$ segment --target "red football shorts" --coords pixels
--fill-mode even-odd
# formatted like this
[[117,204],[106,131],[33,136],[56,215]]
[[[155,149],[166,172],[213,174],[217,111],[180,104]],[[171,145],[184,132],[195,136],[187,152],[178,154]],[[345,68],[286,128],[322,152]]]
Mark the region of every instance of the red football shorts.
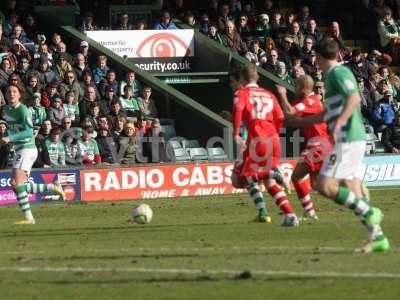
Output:
[[319,173],[320,170],[324,161],[327,156],[331,151],[332,147],[332,143],[330,142],[329,138],[320,138],[316,139],[312,139],[308,141],[306,146],[304,150],[302,151],[301,156],[301,161],[306,164],[309,169],[311,173]]
[[233,172],[237,174],[242,182],[247,182],[252,181],[256,182],[264,179],[268,176],[270,171],[278,166],[281,152],[279,136],[276,135],[271,137],[261,137],[252,139],[247,142],[247,147],[246,149],[235,163]]

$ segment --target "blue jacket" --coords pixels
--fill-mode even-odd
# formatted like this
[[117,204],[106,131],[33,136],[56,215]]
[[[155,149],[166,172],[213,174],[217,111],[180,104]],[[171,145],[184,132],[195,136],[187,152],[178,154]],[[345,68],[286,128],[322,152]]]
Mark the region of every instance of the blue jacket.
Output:
[[210,24],[206,22],[203,22],[200,27],[200,31],[206,35],[208,35]]
[[393,106],[385,101],[380,101],[373,110],[372,115],[373,120],[377,122],[388,126],[392,124],[395,117],[395,110]]
[[178,29],[176,25],[174,24],[176,23],[170,22],[168,24],[160,23],[162,22],[157,22],[154,27],[154,30],[171,30]]
[[108,72],[109,68],[107,65],[105,69],[100,69],[102,68],[97,67],[92,70],[93,77],[93,81],[97,84],[96,85],[100,83],[100,81],[106,78],[106,73]]

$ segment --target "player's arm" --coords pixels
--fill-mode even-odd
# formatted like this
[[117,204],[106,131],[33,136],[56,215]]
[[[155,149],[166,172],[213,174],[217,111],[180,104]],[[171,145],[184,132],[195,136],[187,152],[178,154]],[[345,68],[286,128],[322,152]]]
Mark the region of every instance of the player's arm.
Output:
[[245,105],[244,106],[244,101],[240,92],[236,92],[235,94],[234,101],[232,117],[233,133],[233,140],[239,143],[243,142],[240,136],[240,128],[242,120],[243,113]]
[[347,97],[345,105],[342,112],[336,121],[333,132],[335,136],[337,132],[338,131],[346,124],[348,120],[360,104],[361,102],[361,98],[359,93],[357,92]]
[[296,115],[296,109],[292,106],[288,100],[287,93],[287,91],[285,87],[278,85],[276,85],[277,97],[280,104],[282,110],[286,118]]
[[271,97],[273,101],[273,114],[274,126],[276,130],[276,131],[279,135],[281,128],[282,128],[285,121],[285,115],[280,105],[279,106],[279,101],[278,101],[276,96],[271,93]]
[[303,127],[309,125],[320,123],[324,122],[325,112],[323,112],[316,114],[305,116],[293,106],[289,103],[287,96],[287,91],[284,87],[277,85],[277,92],[280,103],[286,119],[285,122],[286,125],[292,127]]
[[32,126],[24,125],[20,131],[14,134],[8,135],[10,142],[16,142],[24,140],[33,136],[33,128]]
[[289,126],[294,127],[303,127],[309,125],[321,123],[325,122],[325,111],[322,112],[317,114],[316,114],[304,117],[296,116],[291,116],[286,120],[286,124]]
[[24,116],[23,121],[21,125],[21,130],[14,134],[10,134],[6,137],[2,139],[5,143],[22,141],[33,136],[33,127],[32,118],[30,113],[27,108],[25,112],[24,110]]

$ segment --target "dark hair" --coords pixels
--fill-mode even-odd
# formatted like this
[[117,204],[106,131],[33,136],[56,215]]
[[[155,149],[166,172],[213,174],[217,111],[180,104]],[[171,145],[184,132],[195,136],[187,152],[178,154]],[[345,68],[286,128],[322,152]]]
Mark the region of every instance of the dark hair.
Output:
[[87,75],[90,75],[88,76],[93,77],[91,71],[87,70],[86,70],[82,72],[82,77],[83,77]]
[[10,74],[9,79],[10,82],[12,77],[17,78],[18,82],[21,83],[21,79],[18,73],[16,72],[12,72],[14,73]]
[[61,134],[62,130],[58,127],[55,127],[51,129],[50,134],[50,135],[54,135]]
[[92,109],[96,107],[100,107],[100,106],[98,102],[92,102],[90,105],[89,109]]
[[392,12],[391,9],[389,7],[385,6],[383,9],[383,17],[385,15],[389,15],[390,14],[391,16]]
[[252,46],[256,45],[260,45],[260,41],[256,39],[254,40],[252,40],[250,44]]
[[217,33],[219,31],[218,26],[218,24],[214,22],[211,22],[209,25],[209,27],[214,27],[217,29]]
[[329,38],[321,41],[316,47],[316,52],[325,59],[330,60],[334,60],[336,59],[339,52],[339,46],[337,42],[333,39]]
[[360,55],[362,53],[360,49],[359,48],[355,48],[354,50],[353,48],[352,55],[354,57]]
[[117,99],[113,99],[110,103],[110,105],[119,104],[121,107],[121,104],[119,100]]

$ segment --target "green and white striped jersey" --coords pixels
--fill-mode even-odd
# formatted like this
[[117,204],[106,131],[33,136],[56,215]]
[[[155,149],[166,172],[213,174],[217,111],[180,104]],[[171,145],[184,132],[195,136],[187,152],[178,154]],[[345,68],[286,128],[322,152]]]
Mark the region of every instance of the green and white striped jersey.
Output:
[[64,166],[66,162],[65,161],[65,156],[66,156],[64,144],[60,141],[58,142],[54,142],[50,139],[46,139],[44,144],[49,156],[50,161],[52,166]]
[[63,104],[64,109],[66,113],[66,116],[70,117],[72,122],[77,121],[79,121],[80,118],[79,113],[79,105],[77,104]]
[[100,154],[97,142],[96,141],[96,140],[91,139],[93,140],[83,141],[81,140],[78,142],[78,146],[80,150],[80,153],[82,157],[86,157],[91,160],[94,160],[96,155]]
[[138,99],[134,97],[128,98],[120,97],[120,100],[122,108],[126,110],[137,111],[139,111],[140,110],[139,105],[137,100]]
[[[358,86],[355,78],[351,71],[346,66],[338,65],[331,68],[325,75],[325,86],[326,90],[325,95],[325,102],[326,116],[329,130],[331,134],[336,121],[342,112],[345,106],[348,97],[356,93],[359,93]],[[353,113],[345,126],[343,126],[339,135],[338,140],[341,142],[349,142],[365,140],[366,138],[365,128],[363,122],[363,120],[359,106]]]
[[37,107],[38,106],[31,106],[33,107],[29,107],[29,109],[32,115],[33,125],[36,126],[40,126],[47,117],[46,109],[45,108],[41,106]]
[[32,115],[30,111],[24,104],[21,103],[14,107],[8,105],[3,108],[3,113],[2,117],[7,123],[7,128],[8,136],[14,145],[16,151],[23,149],[31,148],[36,148],[35,141],[33,134],[33,128]]

